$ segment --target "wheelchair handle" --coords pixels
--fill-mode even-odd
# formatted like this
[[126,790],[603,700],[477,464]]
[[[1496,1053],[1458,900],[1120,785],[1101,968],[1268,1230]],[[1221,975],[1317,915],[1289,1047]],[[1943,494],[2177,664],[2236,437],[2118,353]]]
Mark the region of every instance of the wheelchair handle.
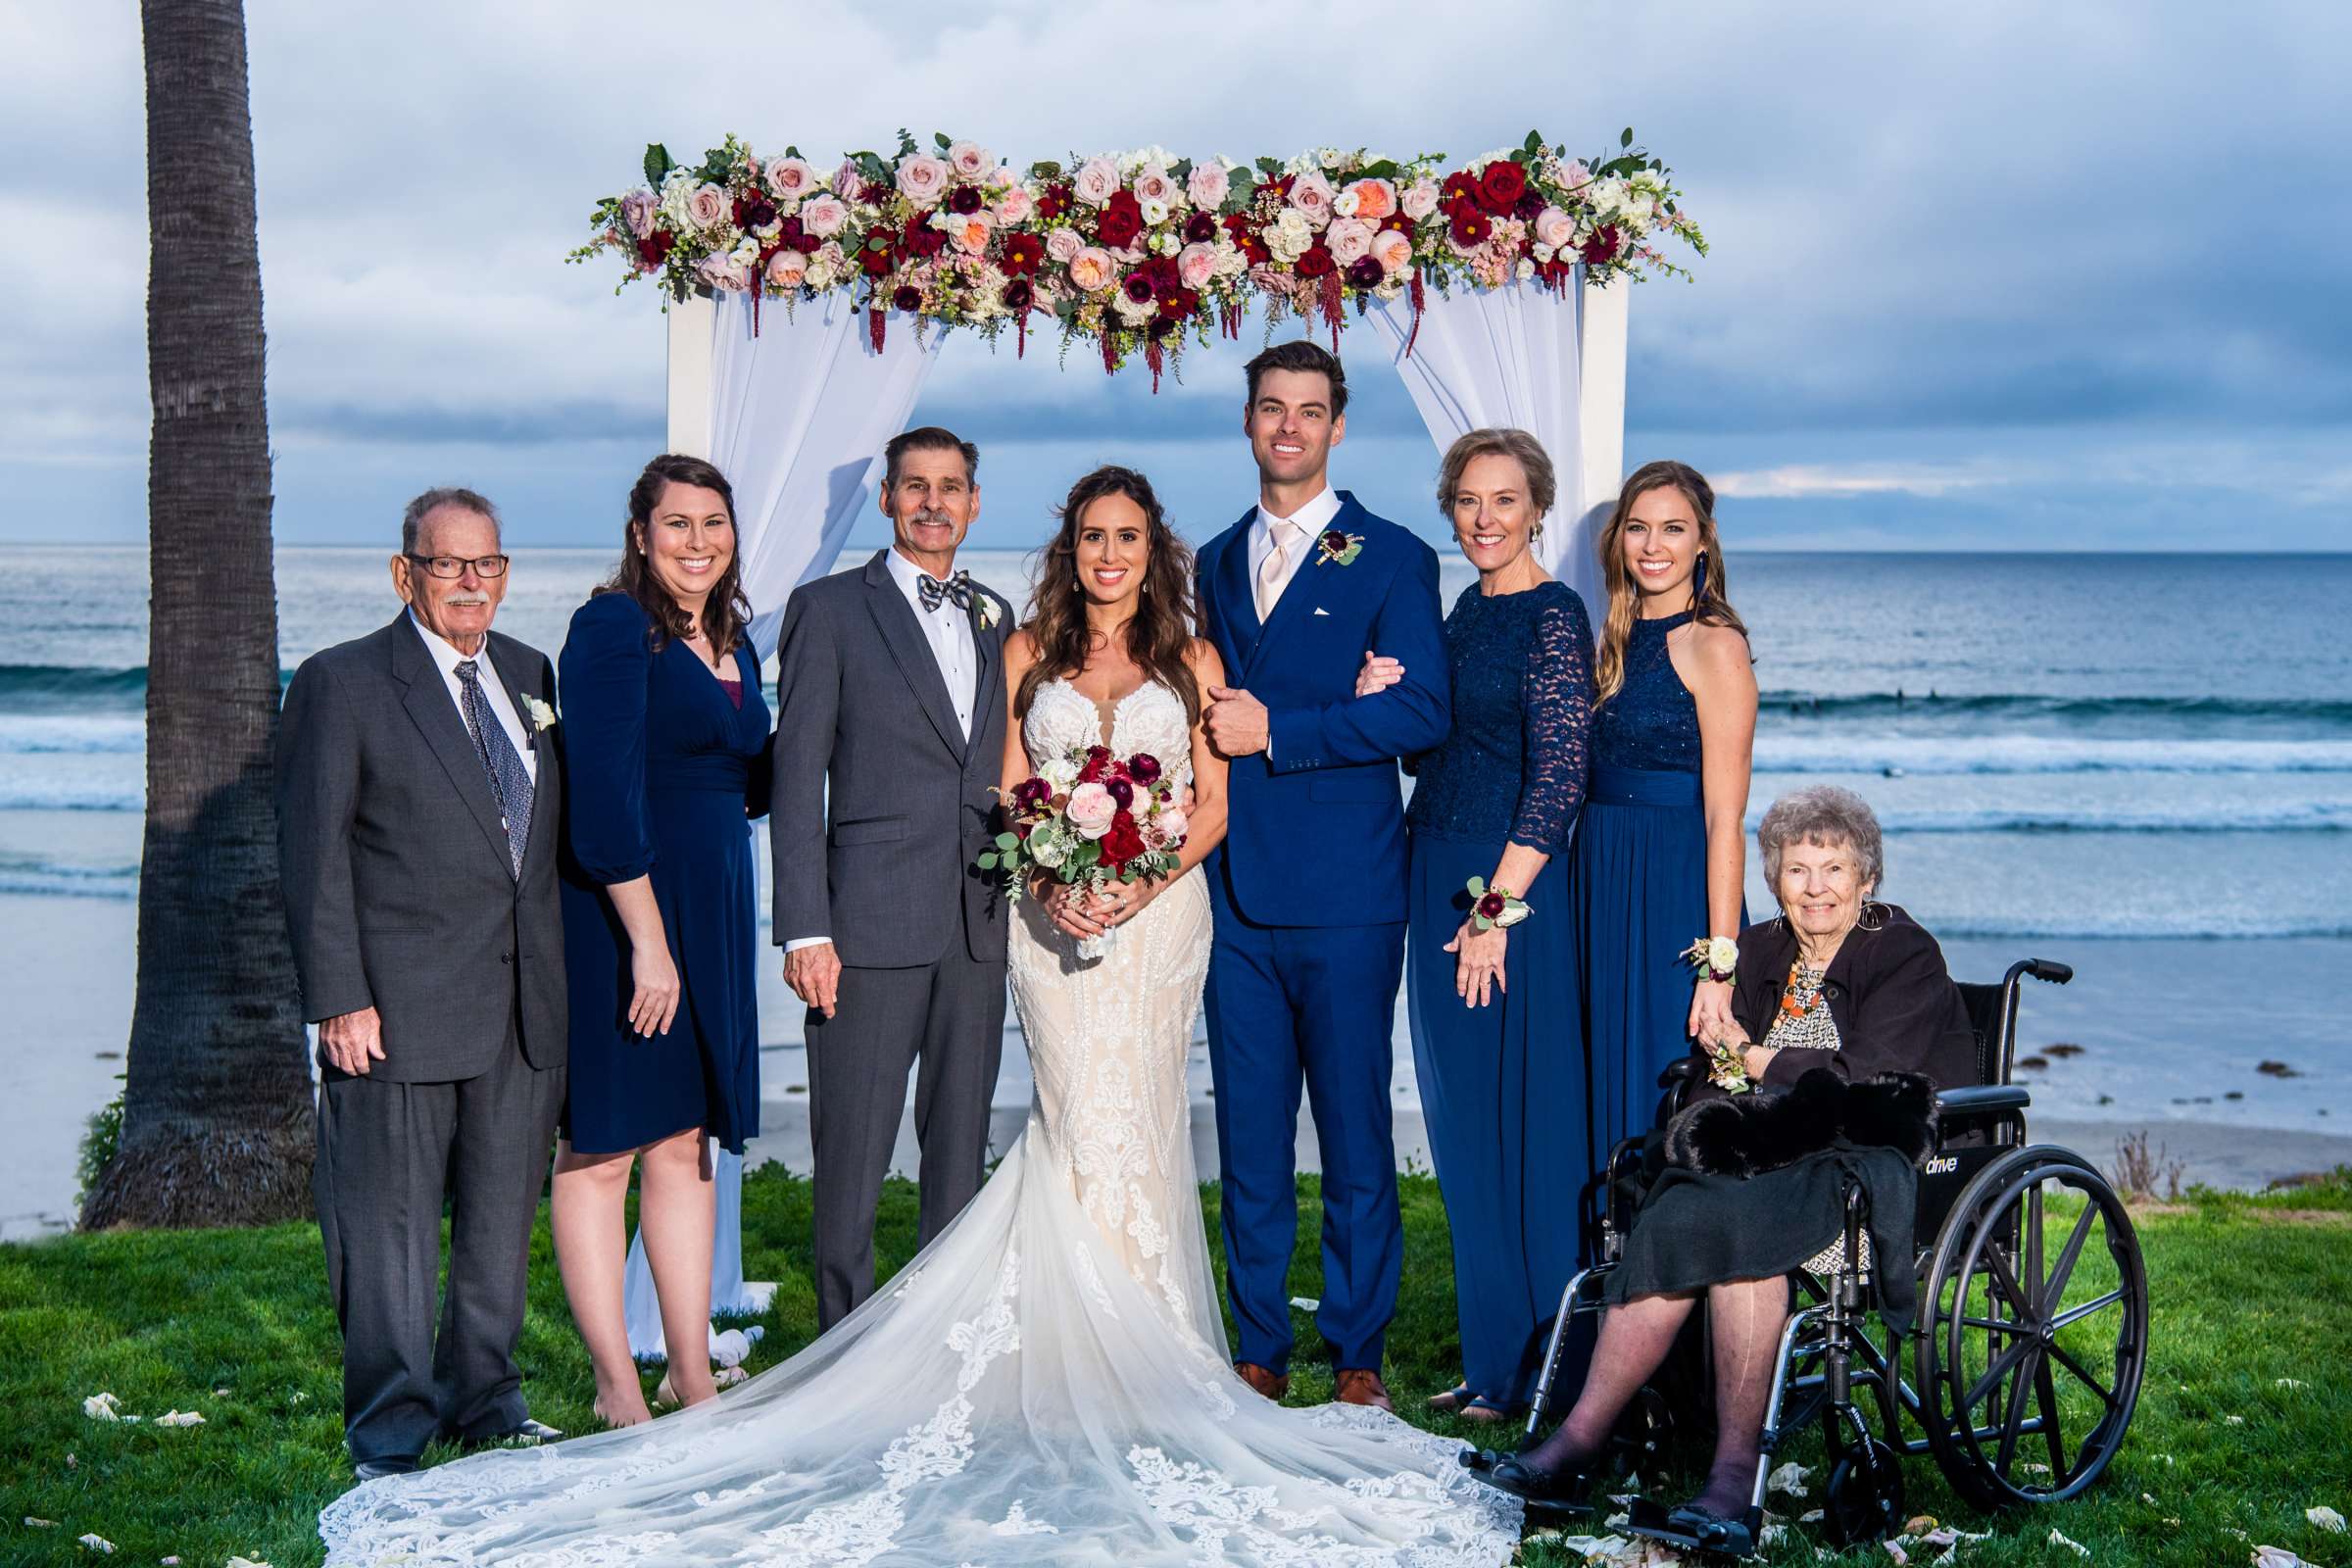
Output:
[[2075,975],[2071,965],[2055,960],[2033,958],[2025,961],[2022,967],[2024,972],[2043,981],[2060,985],[2068,984]]

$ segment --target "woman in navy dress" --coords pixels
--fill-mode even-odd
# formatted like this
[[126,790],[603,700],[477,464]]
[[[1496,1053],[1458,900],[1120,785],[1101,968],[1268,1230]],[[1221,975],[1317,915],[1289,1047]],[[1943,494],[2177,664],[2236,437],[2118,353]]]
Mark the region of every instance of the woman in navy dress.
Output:
[[1711,486],[1695,469],[1671,461],[1646,464],[1629,478],[1596,546],[1609,603],[1597,649],[1591,780],[1567,879],[1580,942],[1585,1039],[1591,1066],[1591,1140],[1601,1159],[1616,1140],[1648,1130],[1660,1100],[1659,1074],[1692,1046],[1734,1033],[1731,974],[1697,978],[1681,955],[1700,938],[1736,938],[1743,926],[1743,833],[1758,695],[1744,627],[1728,603]]
[[[563,893],[570,1016],[568,1094],[555,1172],[554,1234],[567,1298],[593,1360],[597,1413],[612,1426],[649,1418],[623,1317],[624,1207],[632,1162],[641,1165],[640,1224],[669,1345],[699,1345],[707,1337],[715,1208],[707,1138],[737,1153],[758,1128],[757,908],[749,819],[766,812],[768,719],[741,591],[730,487],[716,468],[702,460],[666,455],[651,462],[632,490],[623,560],[612,578],[574,614],[560,663],[565,756],[567,851]],[[707,1361],[692,1355],[671,1361],[671,1395],[690,1404],[716,1395]]]
[[[1576,1227],[1560,1222],[1597,1156],[1587,1145],[1572,923],[1565,896],[1545,897],[1535,886],[1548,861],[1565,850],[1584,796],[1592,683],[1592,637],[1582,598],[1544,572],[1530,550],[1556,492],[1553,468],[1541,444],[1524,431],[1475,430],[1453,443],[1442,465],[1438,499],[1480,580],[1460,596],[1446,622],[1453,725],[1444,745],[1412,762],[1407,964],[1408,1014],[1423,1115],[1450,1225],[1463,1381],[1430,1402],[1473,1420],[1499,1420],[1527,1403],[1546,1324],[1580,1259]],[[1468,890],[1473,878],[1527,905],[1528,917],[1480,930]],[[1400,672],[1392,660],[1369,661],[1358,690],[1375,690]]]

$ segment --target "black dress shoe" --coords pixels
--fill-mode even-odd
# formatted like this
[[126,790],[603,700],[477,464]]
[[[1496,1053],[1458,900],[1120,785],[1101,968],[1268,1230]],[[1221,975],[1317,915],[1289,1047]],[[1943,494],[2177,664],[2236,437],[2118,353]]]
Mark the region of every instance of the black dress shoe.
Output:
[[1494,1456],[1484,1469],[1470,1463],[1466,1454],[1463,1462],[1486,1484],[1519,1496],[1530,1505],[1530,1510],[1557,1518],[1589,1517],[1593,1510],[1590,1499],[1595,1478],[1593,1471],[1567,1469],[1556,1471],[1540,1468],[1517,1454]]
[[356,1462],[353,1469],[357,1478],[362,1483],[384,1477],[414,1473],[417,1468],[417,1460],[412,1457],[385,1456]]
[[1685,1533],[1690,1542],[1702,1549],[1736,1557],[1753,1556],[1757,1550],[1758,1517],[1752,1509],[1729,1516],[1717,1514],[1694,1500],[1671,1508],[1666,1516],[1669,1527]]

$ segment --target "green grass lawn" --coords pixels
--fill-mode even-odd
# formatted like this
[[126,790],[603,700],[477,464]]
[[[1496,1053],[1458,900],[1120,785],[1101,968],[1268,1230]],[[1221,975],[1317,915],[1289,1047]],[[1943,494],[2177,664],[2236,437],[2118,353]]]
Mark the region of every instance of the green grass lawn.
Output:
[[[114,1543],[113,1562],[216,1568],[237,1555],[288,1568],[319,1560],[313,1520],[321,1504],[351,1483],[341,1444],[338,1345],[314,1228],[291,1224],[264,1231],[74,1236],[0,1250],[0,1561],[10,1567],[100,1561],[77,1538],[93,1533]],[[2103,1563],[2245,1564],[2255,1544],[2280,1544],[2324,1565],[2352,1563],[2352,1540],[2308,1525],[2303,1510],[2322,1503],[2352,1514],[2352,1177],[2265,1199],[2204,1194],[2139,1218],[2156,1308],[2152,1365],[2127,1449],[2092,1495],[2064,1507],[1984,1519],[1957,1503],[1928,1459],[1908,1463],[1909,1508],[1994,1538],[1960,1547],[1960,1562],[2082,1564],[2081,1555],[2048,1538],[2055,1527]],[[1433,1180],[1405,1181],[1406,1262],[1389,1378],[1401,1412],[1423,1421],[1422,1401],[1457,1372],[1446,1220]],[[744,1233],[751,1274],[781,1283],[753,1370],[775,1363],[813,1336],[807,1184],[767,1167],[746,1181]],[[574,1433],[589,1429],[590,1376],[566,1314],[543,1221],[534,1238],[530,1307],[521,1351],[534,1415]],[[890,1270],[914,1250],[913,1190],[895,1182],[886,1196],[877,1251]],[[1314,1295],[1315,1185],[1304,1181],[1297,1292]],[[1311,1365],[1320,1345],[1304,1327],[1294,1403],[1329,1397],[1329,1377]],[[104,1390],[149,1422],[114,1425],[85,1417],[82,1400]],[[1819,1538],[1799,1525],[1770,1550],[1768,1561],[1812,1564]],[[1578,1560],[1541,1538],[1521,1553],[1528,1565]],[[172,1408],[202,1412],[203,1426],[166,1430],[151,1420]],[[1674,1501],[1688,1473],[1646,1477],[1651,1496]],[[1818,1464],[1819,1439],[1808,1435],[1788,1456]],[[1890,1561],[1876,1545],[1846,1555],[1855,1564]],[[1434,1421],[1439,1429],[1493,1442],[1492,1432]]]

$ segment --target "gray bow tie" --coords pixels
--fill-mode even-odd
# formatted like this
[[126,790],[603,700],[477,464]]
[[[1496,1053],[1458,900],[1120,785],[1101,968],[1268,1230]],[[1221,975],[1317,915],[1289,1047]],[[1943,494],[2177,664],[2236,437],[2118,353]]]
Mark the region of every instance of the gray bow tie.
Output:
[[968,610],[971,604],[972,590],[968,571],[957,571],[954,576],[944,582],[926,573],[918,573],[917,588],[925,612],[937,611],[944,600],[953,600],[959,609]]

